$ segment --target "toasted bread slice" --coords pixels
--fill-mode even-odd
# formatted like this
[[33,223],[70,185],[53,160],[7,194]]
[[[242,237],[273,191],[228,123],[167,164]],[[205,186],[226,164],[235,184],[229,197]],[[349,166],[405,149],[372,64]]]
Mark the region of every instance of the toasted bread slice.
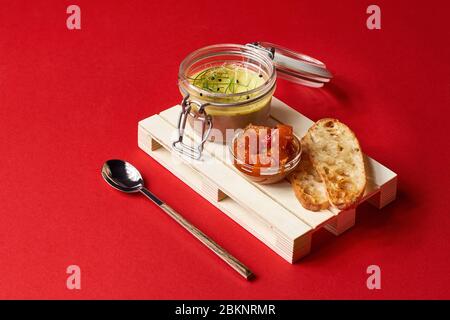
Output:
[[295,194],[303,207],[312,211],[318,211],[326,209],[329,207],[329,202],[325,185],[320,175],[318,174],[309,158],[307,151],[303,147],[300,163],[294,172],[290,175],[290,180]]
[[326,118],[318,121],[309,129],[302,142],[308,150],[312,164],[319,174],[325,183],[329,201],[336,207],[342,210],[355,206],[361,198],[364,192],[366,184],[366,174],[364,164],[363,157],[359,143],[354,133],[344,124],[335,119]]

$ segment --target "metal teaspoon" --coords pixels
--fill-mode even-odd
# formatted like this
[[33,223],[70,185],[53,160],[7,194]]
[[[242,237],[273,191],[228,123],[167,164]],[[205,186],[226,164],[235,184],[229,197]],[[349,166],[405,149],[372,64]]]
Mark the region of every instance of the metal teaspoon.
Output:
[[249,279],[254,275],[247,267],[198,229],[169,206],[144,187],[144,181],[139,171],[132,165],[126,161],[113,159],[115,160],[107,160],[102,167],[102,175],[104,179],[109,185],[118,190],[123,192],[130,193],[140,192],[157,205],[171,217],[223,260],[242,276],[247,279]]

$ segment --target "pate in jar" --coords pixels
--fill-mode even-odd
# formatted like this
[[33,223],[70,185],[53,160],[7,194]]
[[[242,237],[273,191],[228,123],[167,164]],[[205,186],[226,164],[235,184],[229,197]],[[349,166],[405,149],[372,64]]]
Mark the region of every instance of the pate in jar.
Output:
[[[276,87],[277,71],[279,71],[279,76],[297,83],[314,87],[320,87],[331,78],[331,74],[326,69],[324,64],[312,58],[269,43],[254,43],[246,45],[230,44],[221,44],[204,47],[189,54],[181,63],[178,78],[179,89],[183,97],[178,125],[179,137],[173,144],[174,150],[195,159],[200,159],[204,143],[208,140],[220,143],[226,142],[227,129],[233,130],[243,128],[249,124],[264,124],[269,117],[271,100]],[[192,127],[199,138],[197,144],[193,146],[183,142],[184,130],[187,122]]]

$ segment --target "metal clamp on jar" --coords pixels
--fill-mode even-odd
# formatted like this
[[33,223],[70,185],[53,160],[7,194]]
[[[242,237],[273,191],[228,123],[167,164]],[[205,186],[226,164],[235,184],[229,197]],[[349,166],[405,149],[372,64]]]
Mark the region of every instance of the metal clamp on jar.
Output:
[[[333,77],[323,63],[310,57],[269,43],[260,42],[245,45],[231,44],[222,44],[205,47],[191,53],[183,60],[180,66],[178,80],[179,88],[183,97],[178,124],[178,139],[173,144],[173,149],[179,153],[186,155],[194,159],[200,159],[204,143],[208,140],[223,143],[227,141],[227,129],[238,129],[243,128],[250,124],[265,124],[270,114],[270,104],[276,86],[277,70],[280,77],[296,83],[312,87],[321,87]],[[187,121],[191,125],[199,139],[193,146],[183,141]]]

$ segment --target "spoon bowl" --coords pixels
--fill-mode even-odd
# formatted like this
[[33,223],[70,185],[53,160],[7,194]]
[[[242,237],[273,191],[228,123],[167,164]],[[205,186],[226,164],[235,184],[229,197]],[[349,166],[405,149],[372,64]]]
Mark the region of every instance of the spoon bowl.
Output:
[[139,171],[131,164],[125,161],[121,160],[113,159],[105,162],[102,168],[102,176],[107,183],[117,190],[129,193],[138,192],[144,187],[144,182],[142,177]]

